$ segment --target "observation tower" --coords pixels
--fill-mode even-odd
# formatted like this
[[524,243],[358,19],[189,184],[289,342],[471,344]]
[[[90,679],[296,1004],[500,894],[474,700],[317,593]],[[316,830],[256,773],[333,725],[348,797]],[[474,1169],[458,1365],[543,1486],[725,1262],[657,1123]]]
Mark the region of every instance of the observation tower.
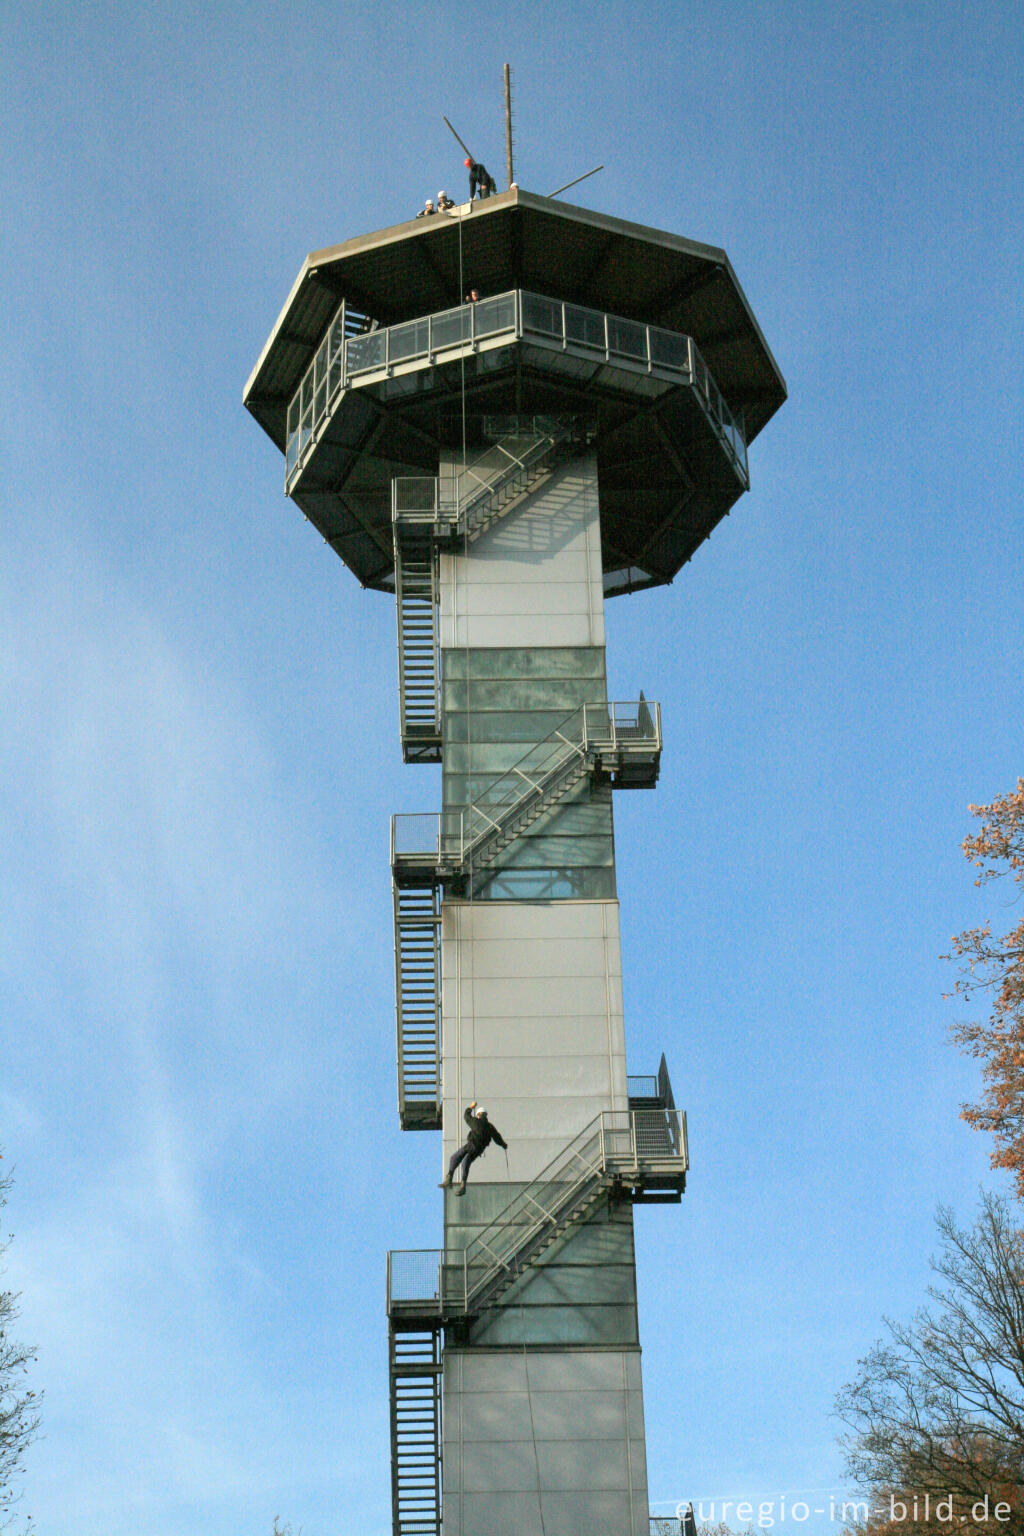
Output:
[[509,1143],[478,1160],[463,1194],[434,1192],[444,1236],[438,1250],[390,1253],[387,1264],[393,1536],[498,1536],[648,1536],[648,1505],[633,1230],[635,1204],[680,1201],[689,1168],[685,1116],[675,1103],[665,1057],[646,1077],[628,1074],[612,814],[616,792],[655,789],[662,751],[661,707],[650,698],[607,699],[604,600],[671,581],[748,486],[748,446],[785,399],[785,385],[723,250],[513,188],[483,201],[352,239],[308,256],[245,389],[244,403],[285,455],[285,490],[364,587],[390,594],[397,611],[398,723],[405,762],[441,764],[441,805],[422,816],[393,818],[391,831],[399,1119],[405,1131],[439,1131],[438,1178],[465,1136],[464,1107],[479,1100]]

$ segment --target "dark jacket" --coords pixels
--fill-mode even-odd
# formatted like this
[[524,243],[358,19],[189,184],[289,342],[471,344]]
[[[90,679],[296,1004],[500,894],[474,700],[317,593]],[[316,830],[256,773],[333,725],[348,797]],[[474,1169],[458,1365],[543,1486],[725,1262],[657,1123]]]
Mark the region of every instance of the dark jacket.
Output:
[[464,1119],[469,1127],[467,1142],[478,1155],[484,1152],[489,1144],[493,1141],[503,1148],[508,1147],[500,1133],[490,1122],[486,1115],[478,1117],[470,1107],[464,1111]]

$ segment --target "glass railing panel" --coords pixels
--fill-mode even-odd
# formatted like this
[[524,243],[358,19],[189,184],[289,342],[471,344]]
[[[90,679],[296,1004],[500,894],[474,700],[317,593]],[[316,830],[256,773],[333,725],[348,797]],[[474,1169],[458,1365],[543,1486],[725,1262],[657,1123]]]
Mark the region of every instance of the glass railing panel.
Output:
[[326,373],[328,353],[328,340],[326,336],[315,354],[314,363],[314,389],[321,383]]
[[605,317],[603,313],[570,305],[565,305],[565,332],[566,340],[575,344],[593,348],[602,351],[606,350]]
[[647,361],[646,327],[631,321],[608,315],[607,320],[609,352],[633,359]]
[[706,399],[708,391],[708,372],[701,355],[694,349],[694,383],[699,393]]
[[427,354],[429,348],[429,319],[424,318],[392,327],[387,331],[388,343],[388,359],[391,363]]
[[469,305],[463,307],[431,316],[430,321],[430,350],[435,351],[462,343],[471,337],[471,317]]
[[524,330],[557,337],[562,337],[562,306],[560,302],[525,292],[522,295],[522,322]]
[[344,313],[342,309],[332,323],[329,334],[329,357],[333,361],[341,349],[344,339]]
[[355,373],[384,366],[385,361],[386,331],[378,331],[362,336],[348,338],[346,345],[346,374],[350,376]]
[[689,342],[686,336],[651,327],[649,334],[651,362],[657,366],[678,370],[685,373],[689,373]]
[[515,321],[515,302],[513,293],[485,300],[478,301],[473,307],[473,322],[474,334],[478,337],[513,328]]

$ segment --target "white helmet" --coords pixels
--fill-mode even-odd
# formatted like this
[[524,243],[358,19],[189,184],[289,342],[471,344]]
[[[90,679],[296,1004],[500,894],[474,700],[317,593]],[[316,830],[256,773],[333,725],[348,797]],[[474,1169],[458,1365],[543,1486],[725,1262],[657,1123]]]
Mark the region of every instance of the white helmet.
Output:
[[438,201],[440,202],[446,200],[447,196],[446,191],[442,190],[438,192]]
[[485,1108],[481,1106],[477,1106],[475,1113],[477,1117],[484,1117],[488,1114]]

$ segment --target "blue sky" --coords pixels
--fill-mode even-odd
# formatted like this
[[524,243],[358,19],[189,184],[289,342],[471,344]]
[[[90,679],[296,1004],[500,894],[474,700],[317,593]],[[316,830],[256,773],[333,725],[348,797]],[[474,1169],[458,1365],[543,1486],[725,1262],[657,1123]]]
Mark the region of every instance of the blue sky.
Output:
[[631,1070],[653,1071],[663,1048],[689,1118],[694,1175],[682,1208],[637,1213],[651,1498],[797,1498],[842,1485],[830,1402],[888,1315],[906,1316],[922,1298],[937,1200],[970,1216],[988,1149],[956,1119],[977,1075],[946,1043],[949,935],[997,908],[958,855],[969,804],[1009,789],[1023,770],[1021,688],[1024,546],[1019,502],[1022,21],[1009,4],[759,3],[440,5],[99,3],[10,5],[3,14],[5,267],[2,762],[0,1141],[15,1172],[10,1269],[46,1396],[45,1435],[27,1456],[22,1509],[46,1536],[260,1536],[278,1512],[310,1536],[389,1530],[384,1250],[438,1242],[437,1138],[397,1132],[387,816],[436,804],[433,773],[400,766],[392,604],[359,586],[281,494],[281,458],[240,406],[241,389],[306,252],[400,220],[464,174],[443,111],[496,172],[503,160],[501,64],[514,64],[518,182],[541,194],[603,160],[580,202],[726,248],[789,384],[791,400],[751,450],[752,490],[672,586],[608,606],[611,692],[662,700],[668,744],[657,794],[621,798],[616,813]]

